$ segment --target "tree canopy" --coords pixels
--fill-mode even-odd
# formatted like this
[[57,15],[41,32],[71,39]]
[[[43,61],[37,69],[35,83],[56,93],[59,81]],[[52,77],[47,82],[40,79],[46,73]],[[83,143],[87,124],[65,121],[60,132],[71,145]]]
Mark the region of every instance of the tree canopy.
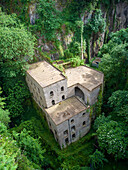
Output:
[[32,60],[32,58],[34,54],[34,38],[31,33],[26,30],[25,28],[16,17],[16,15],[7,15],[4,13],[0,11],[0,54],[0,71],[1,69],[0,76],[3,77],[16,77],[17,74],[21,74],[24,73],[26,64],[26,61]]

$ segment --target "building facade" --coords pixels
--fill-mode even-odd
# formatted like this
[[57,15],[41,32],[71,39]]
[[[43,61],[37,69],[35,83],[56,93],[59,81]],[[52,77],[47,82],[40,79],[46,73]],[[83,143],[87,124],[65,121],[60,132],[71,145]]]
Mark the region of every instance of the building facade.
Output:
[[26,75],[26,81],[30,90],[32,94],[33,98],[45,113],[49,128],[50,128],[53,133],[56,140],[60,145],[61,148],[65,147],[71,143],[74,142],[88,133],[89,129],[90,131],[91,123],[89,113],[89,105],[93,105],[97,100],[98,95],[100,90],[100,88],[103,84],[103,74],[100,72],[94,70],[85,66],[75,67],[77,68],[71,68],[66,70],[66,77],[56,68],[45,61],[31,64],[29,69]]

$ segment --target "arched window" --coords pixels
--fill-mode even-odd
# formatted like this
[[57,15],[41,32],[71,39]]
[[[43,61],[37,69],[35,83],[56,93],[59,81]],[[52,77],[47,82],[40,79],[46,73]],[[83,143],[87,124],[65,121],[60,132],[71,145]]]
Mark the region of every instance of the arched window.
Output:
[[72,136],[72,138],[73,140],[76,136],[74,133]]
[[84,127],[86,125],[86,121],[84,121],[83,124]]
[[62,133],[65,135],[68,135],[68,130],[66,130]]
[[64,86],[62,86],[61,89],[61,91],[64,91]]
[[63,101],[65,99],[65,95],[63,95],[62,98]]
[[72,118],[71,123],[74,123],[74,119],[73,120]]
[[75,95],[83,99],[84,102],[84,94],[82,90],[78,87],[75,87]]
[[75,131],[75,126],[72,126],[71,129],[73,131]]
[[52,105],[55,105],[55,100],[52,100]]
[[51,91],[50,94],[51,98],[54,94],[53,91]]
[[68,138],[65,139],[65,144],[68,144],[69,142]]

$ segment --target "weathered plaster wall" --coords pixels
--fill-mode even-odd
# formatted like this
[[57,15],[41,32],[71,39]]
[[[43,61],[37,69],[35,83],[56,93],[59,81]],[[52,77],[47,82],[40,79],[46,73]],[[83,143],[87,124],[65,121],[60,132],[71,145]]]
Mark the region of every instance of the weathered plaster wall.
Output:
[[67,97],[75,96],[75,87],[78,87],[81,91],[82,89],[82,91],[84,94],[85,101],[84,101],[86,104],[93,105],[96,101],[99,93],[100,87],[98,87],[92,91],[89,91],[84,88],[84,87],[79,84],[77,85],[72,86],[67,89]]
[[[58,138],[59,138],[60,146],[63,147],[63,146],[65,147],[71,143],[77,141],[79,138],[84,136],[90,129],[91,124],[89,116],[89,113],[86,113],[86,110],[76,115],[68,120],[57,126]],[[65,131],[68,130],[68,134],[66,135],[65,136],[64,131]],[[67,140],[68,138],[68,141],[66,145],[66,140]],[[83,123],[83,122],[85,122],[84,126]],[[84,115],[82,114],[85,113]]]
[[47,106],[44,94],[42,87],[28,74],[26,76],[26,81],[28,85],[29,89],[32,94],[34,99],[39,105],[39,106],[43,107],[41,106],[46,107]]
[[[52,102],[54,99],[55,103],[56,104],[62,101],[62,96],[65,96],[65,100],[67,97],[67,79],[60,81],[53,84],[44,88],[43,87],[44,94],[46,101],[46,103],[47,107],[51,107],[53,105]],[[54,95],[52,96],[50,96],[50,92],[53,91]],[[64,91],[61,91],[61,87],[64,87]]]

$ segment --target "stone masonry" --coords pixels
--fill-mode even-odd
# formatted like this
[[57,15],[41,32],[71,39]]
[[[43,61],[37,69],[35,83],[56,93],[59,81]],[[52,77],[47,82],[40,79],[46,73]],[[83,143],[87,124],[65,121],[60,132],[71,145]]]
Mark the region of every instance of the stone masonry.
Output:
[[35,101],[41,108],[45,114],[49,127],[54,135],[55,139],[59,143],[61,148],[65,147],[71,143],[77,140],[87,134],[90,129],[91,123],[89,113],[89,105],[93,105],[97,100],[98,95],[100,90],[100,88],[103,84],[103,75],[102,73],[85,66],[81,66],[74,68],[70,68],[66,70],[66,76],[63,75],[61,71],[60,71],[50,64],[45,61],[31,64],[26,76],[26,81]]

